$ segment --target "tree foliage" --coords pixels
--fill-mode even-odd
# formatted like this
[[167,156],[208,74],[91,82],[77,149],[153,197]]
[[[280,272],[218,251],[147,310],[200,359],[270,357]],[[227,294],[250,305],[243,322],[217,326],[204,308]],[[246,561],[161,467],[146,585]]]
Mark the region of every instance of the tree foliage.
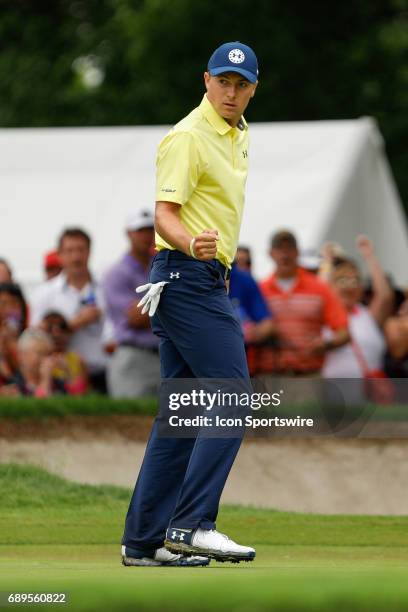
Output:
[[199,102],[203,91],[202,74],[211,51],[225,40],[242,40],[255,48],[260,61],[260,83],[256,102],[249,108],[248,117],[251,121],[304,120],[351,118],[367,115],[376,117],[383,133],[401,192],[408,201],[407,147],[408,135],[408,0],[362,0],[334,3],[317,0],[313,3],[290,0],[221,0],[217,2],[182,0],[2,0],[0,4],[0,122],[0,126],[75,126],[173,123]]

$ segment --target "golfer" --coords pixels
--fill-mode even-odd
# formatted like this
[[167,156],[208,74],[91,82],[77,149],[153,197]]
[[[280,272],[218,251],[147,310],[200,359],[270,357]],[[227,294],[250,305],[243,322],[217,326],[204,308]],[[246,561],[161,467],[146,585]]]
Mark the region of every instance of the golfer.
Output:
[[[152,329],[160,339],[161,377],[165,379],[193,377],[248,380],[249,376],[241,329],[227,294],[227,282],[237,246],[243,210],[248,161],[248,129],[243,114],[257,87],[258,77],[257,57],[251,48],[239,42],[222,44],[210,58],[204,77],[206,92],[200,105],[174,127],[159,145],[157,160],[157,182],[155,224],[157,253],[152,264],[149,282],[142,290],[148,290],[141,303],[151,316]],[[127,515],[122,545],[122,560],[125,565],[206,565],[211,558],[220,561],[249,561],[255,557],[255,549],[238,544],[216,530],[216,520],[221,494],[240,445],[242,438],[170,438],[158,436],[158,421],[154,425]]]

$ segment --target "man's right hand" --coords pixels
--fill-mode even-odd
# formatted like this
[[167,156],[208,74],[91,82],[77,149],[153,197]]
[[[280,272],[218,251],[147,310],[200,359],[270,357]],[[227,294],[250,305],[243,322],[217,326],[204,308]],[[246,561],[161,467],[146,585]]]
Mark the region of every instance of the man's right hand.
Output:
[[93,305],[83,306],[79,312],[70,322],[70,326],[73,331],[75,331],[80,328],[91,324],[99,320],[101,316],[101,310],[97,306]]
[[218,230],[214,229],[206,229],[200,234],[195,237],[194,248],[194,252],[196,259],[203,261],[208,261],[216,258],[217,252],[217,242],[219,238]]

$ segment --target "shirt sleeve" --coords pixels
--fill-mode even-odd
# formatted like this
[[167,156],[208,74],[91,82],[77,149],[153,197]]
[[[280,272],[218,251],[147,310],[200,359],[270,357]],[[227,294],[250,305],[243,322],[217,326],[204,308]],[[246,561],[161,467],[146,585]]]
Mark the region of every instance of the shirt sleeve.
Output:
[[104,301],[107,317],[117,322],[122,321],[127,321],[127,310],[135,300],[138,300],[138,296],[135,292],[135,287],[125,274],[115,268],[108,272],[102,284]]
[[256,282],[253,278],[249,277],[246,282],[247,285],[245,293],[244,307],[251,320],[256,323],[258,323],[264,320],[272,317],[265,300]]
[[177,203],[183,205],[189,200],[198,183],[200,176],[200,159],[197,144],[193,135],[188,132],[172,131],[162,141],[159,146],[156,164],[156,201],[167,201]]
[[329,328],[335,331],[349,327],[348,326],[347,313],[340,300],[331,288],[327,285],[323,283],[324,312],[323,310],[324,322]]

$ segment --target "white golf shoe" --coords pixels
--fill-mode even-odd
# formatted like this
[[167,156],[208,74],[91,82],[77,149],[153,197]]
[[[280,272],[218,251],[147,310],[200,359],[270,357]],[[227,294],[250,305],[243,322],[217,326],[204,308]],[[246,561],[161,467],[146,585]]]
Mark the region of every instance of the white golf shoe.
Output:
[[253,548],[237,544],[227,536],[215,530],[193,529],[169,528],[168,527],[164,544],[168,551],[175,553],[181,553],[187,555],[203,555],[221,562],[228,561],[236,563],[242,561],[251,561],[255,558],[256,552]]
[[135,550],[134,552],[123,544],[121,550],[122,560],[122,564],[126,566],[147,566],[156,567],[160,566],[181,567],[196,567],[209,565],[210,561],[209,557],[191,556],[187,557],[182,554],[173,554],[164,547],[159,548],[155,550],[152,556],[132,556],[137,554]]

